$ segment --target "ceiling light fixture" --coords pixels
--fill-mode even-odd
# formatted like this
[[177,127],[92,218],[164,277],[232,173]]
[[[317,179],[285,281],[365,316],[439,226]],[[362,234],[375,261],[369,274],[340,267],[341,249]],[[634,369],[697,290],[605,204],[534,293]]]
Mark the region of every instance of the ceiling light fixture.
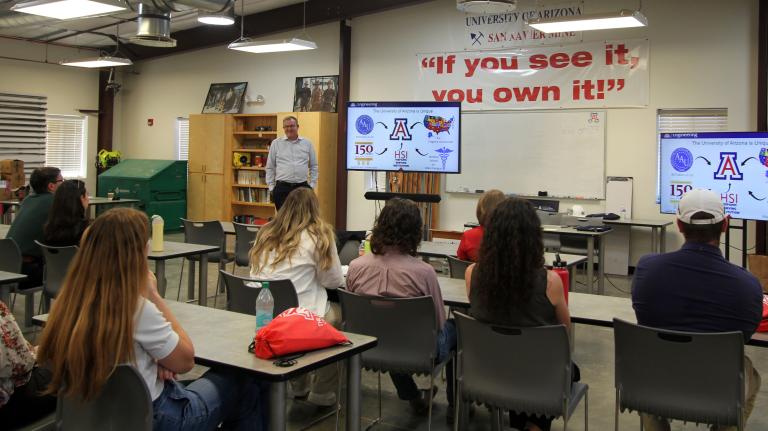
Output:
[[[67,66],[71,66],[89,68],[116,67],[133,65],[132,60],[120,56],[119,47],[120,47],[119,30],[119,25],[116,25],[115,37],[116,45],[114,52],[108,55],[100,55],[97,57],[90,57],[78,59],[60,61],[59,64]],[[112,71],[110,74],[110,80],[113,75]]]
[[97,57],[92,57],[73,60],[62,60],[59,64],[68,66],[72,66],[90,68],[112,67],[133,65],[131,60],[126,58],[109,56],[99,56]]
[[216,12],[207,12],[202,10],[198,12],[198,22],[205,24],[212,25],[217,25],[222,26],[229,25],[233,25],[235,21],[234,7],[229,7],[222,11]]
[[18,3],[11,8],[13,11],[59,19],[68,19],[107,14],[126,9],[125,4],[111,1],[73,0],[36,0],[34,1]]
[[574,16],[542,19],[538,18],[534,19],[528,21],[528,25],[544,33],[580,31],[611,29],[639,27],[648,26],[647,18],[640,11],[633,11],[624,9],[617,12],[581,15]]
[[[317,44],[313,41],[308,38],[304,39],[296,37],[289,39],[259,41],[244,37],[244,1],[241,1],[241,34],[239,38],[228,45],[229,49],[253,53],[265,53],[295,51],[317,49]],[[306,36],[306,0],[303,0],[303,27],[302,36]]]

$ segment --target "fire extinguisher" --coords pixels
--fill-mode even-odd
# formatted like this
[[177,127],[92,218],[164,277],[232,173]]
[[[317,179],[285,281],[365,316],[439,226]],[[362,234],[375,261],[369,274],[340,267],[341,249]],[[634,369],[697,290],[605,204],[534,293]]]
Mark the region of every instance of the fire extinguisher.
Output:
[[568,299],[569,285],[570,275],[567,269],[567,262],[560,259],[559,252],[556,256],[556,259],[553,263],[553,267],[552,271],[559,275],[562,281],[564,292],[564,296],[567,305],[568,303]]

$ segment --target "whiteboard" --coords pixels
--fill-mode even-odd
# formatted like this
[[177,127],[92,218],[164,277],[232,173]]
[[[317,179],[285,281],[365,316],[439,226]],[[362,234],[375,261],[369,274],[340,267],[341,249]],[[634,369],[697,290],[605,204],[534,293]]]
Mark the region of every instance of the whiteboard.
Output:
[[605,195],[605,131],[606,111],[487,112],[462,113],[461,174],[446,174],[446,191],[478,193],[493,188],[509,193],[536,197],[539,191],[546,191],[549,197],[588,199],[603,199]]

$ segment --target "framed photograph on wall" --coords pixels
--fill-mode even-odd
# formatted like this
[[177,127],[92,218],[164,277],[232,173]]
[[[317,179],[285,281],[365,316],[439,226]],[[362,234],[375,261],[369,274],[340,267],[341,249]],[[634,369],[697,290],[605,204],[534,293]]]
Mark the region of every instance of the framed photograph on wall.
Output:
[[338,75],[330,76],[296,77],[295,92],[293,107],[293,112],[314,112],[318,111],[327,112],[337,112],[337,101]]
[[215,83],[211,84],[203,107],[202,113],[240,113],[243,105],[243,101],[247,86],[247,82],[240,82],[236,83]]

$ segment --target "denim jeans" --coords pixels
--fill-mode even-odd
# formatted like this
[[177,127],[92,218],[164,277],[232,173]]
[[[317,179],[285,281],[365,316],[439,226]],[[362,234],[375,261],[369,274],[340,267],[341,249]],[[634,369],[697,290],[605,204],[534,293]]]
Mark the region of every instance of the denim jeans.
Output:
[[268,413],[269,385],[242,374],[227,370],[210,370],[201,377],[186,386],[176,381],[166,381],[162,394],[152,402],[154,415],[153,426],[154,431],[186,430],[203,431],[215,430],[219,424],[223,424],[226,430],[243,430],[266,431],[268,427]]
[[[437,354],[436,363],[440,363],[446,360],[452,352],[456,350],[457,342],[457,335],[455,323],[452,319],[446,321],[445,325],[438,333],[436,351]],[[390,373],[391,380],[396,388],[398,396],[401,400],[411,400],[417,398],[419,395],[418,389],[411,375]],[[454,399],[453,359],[446,364],[446,394],[449,405],[453,405]]]

